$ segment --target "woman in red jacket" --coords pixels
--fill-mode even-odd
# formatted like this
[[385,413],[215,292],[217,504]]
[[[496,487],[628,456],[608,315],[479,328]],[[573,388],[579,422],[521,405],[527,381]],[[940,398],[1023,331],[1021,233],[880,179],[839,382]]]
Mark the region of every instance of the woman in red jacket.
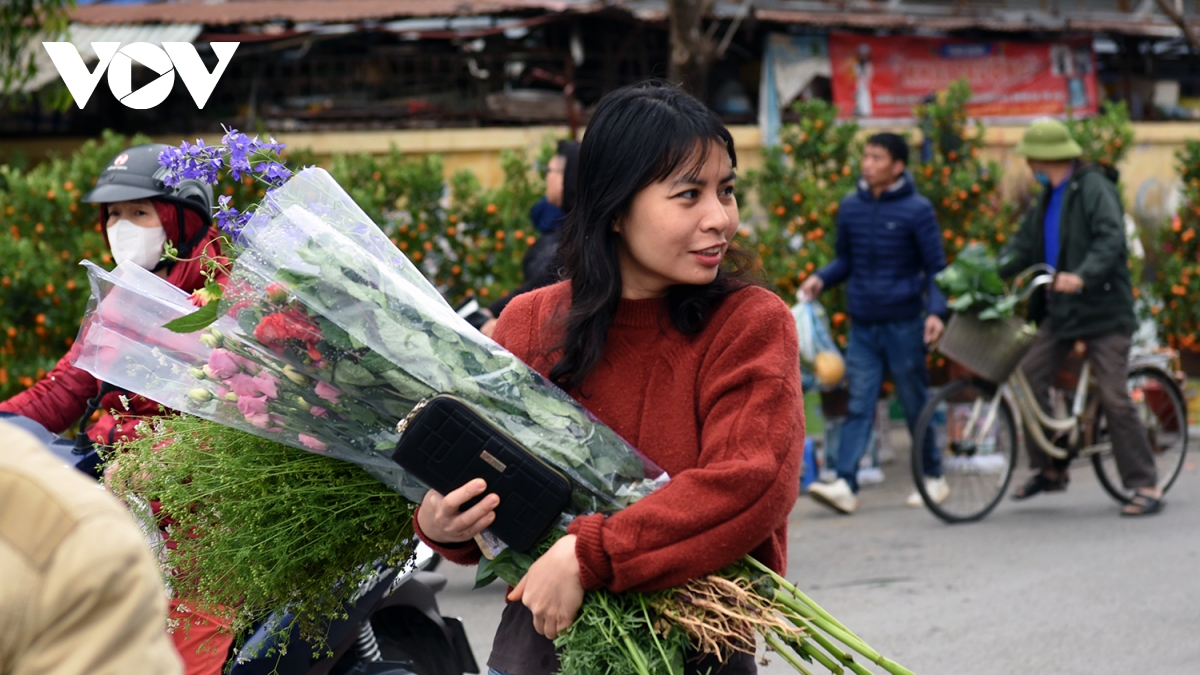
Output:
[[[99,203],[99,220],[115,262],[131,262],[152,271],[185,291],[193,292],[205,286],[203,257],[220,260],[222,254],[217,234],[212,227],[212,190],[207,184],[188,179],[171,188],[161,182],[166,170],[158,164],[158,156],[167,145],[149,144],[129,148],[112,159],[98,178],[95,188],[82,198],[84,202]],[[54,433],[63,433],[97,410],[101,416],[83,430],[76,448],[92,443],[101,448],[135,437],[135,427],[143,418],[160,414],[159,403],[111,387],[71,364],[77,343],[49,374],[29,389],[0,404],[0,412],[28,417]],[[176,598],[171,603],[173,628],[173,638],[185,663],[187,675],[220,675],[233,637],[219,630],[220,624],[209,616],[191,611],[183,600]],[[164,259],[165,245],[174,246],[176,260]]]
[[[781,573],[786,571],[787,519],[797,495],[804,425],[794,320],[784,302],[770,292],[740,279],[746,258],[730,246],[739,224],[734,188],[736,158],[730,134],[704,105],[673,86],[651,84],[622,88],[601,100],[582,141],[576,207],[568,219],[561,246],[568,280],[518,297],[502,314],[494,339],[559,385],[672,476],[665,486],[614,516],[581,515],[511,592],[488,663],[500,675],[549,675],[559,668],[552,639],[572,623],[587,589],[650,591],[676,585],[717,570],[749,554]],[[416,516],[419,534],[451,561],[470,565],[480,558],[471,538],[492,522],[499,498],[492,493],[463,513],[458,508],[487,489],[478,479],[449,494],[428,493]],[[753,655],[739,654],[723,665],[712,659],[689,658],[686,672],[740,675],[757,671]]]

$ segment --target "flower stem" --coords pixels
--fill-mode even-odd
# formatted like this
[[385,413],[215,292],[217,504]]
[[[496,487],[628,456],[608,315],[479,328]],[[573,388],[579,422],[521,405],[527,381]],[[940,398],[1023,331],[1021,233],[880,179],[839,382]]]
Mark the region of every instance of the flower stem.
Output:
[[789,652],[788,648],[773,635],[765,634],[764,639],[769,647],[777,653],[797,671],[803,675],[814,675],[812,671],[804,665],[802,661]]

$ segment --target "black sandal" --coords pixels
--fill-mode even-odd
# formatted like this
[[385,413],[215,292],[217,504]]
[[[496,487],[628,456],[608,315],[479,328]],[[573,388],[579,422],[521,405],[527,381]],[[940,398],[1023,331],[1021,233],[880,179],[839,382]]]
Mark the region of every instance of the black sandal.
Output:
[[1162,511],[1165,505],[1164,501],[1160,498],[1156,498],[1146,495],[1138,493],[1122,508],[1121,513],[1122,517],[1136,517],[1156,514]]
[[1025,484],[1015,490],[1011,496],[1013,500],[1022,500],[1027,499],[1041,492],[1060,492],[1065,491],[1069,479],[1065,475],[1057,479],[1053,479],[1049,478],[1043,474],[1039,473],[1030,478]]

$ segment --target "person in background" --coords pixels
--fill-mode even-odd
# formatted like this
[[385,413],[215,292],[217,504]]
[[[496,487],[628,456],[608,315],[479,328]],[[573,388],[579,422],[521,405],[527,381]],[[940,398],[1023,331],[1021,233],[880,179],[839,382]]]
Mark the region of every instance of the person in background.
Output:
[[[615,515],[580,515],[509,594],[488,665],[500,675],[552,675],[560,667],[553,640],[574,621],[587,589],[650,591],[676,586],[719,569],[749,554],[778,572],[786,569],[788,516],[798,494],[804,423],[795,320],[780,297],[743,279],[749,259],[730,246],[738,228],[733,139],[717,117],[702,103],[673,86],[651,83],[620,88],[600,100],[581,146],[578,202],[568,217],[561,246],[567,280],[517,297],[502,315],[495,332],[496,341],[560,386],[671,476],[664,486]],[[477,564],[481,553],[471,538],[492,523],[499,500],[479,478],[444,496],[430,490],[414,517],[419,536],[454,563]],[[751,675],[757,671],[753,654],[735,653],[725,661],[689,655],[684,675]],[[477,496],[483,498],[464,512],[459,508]]]
[[497,319],[511,300],[517,296],[559,281],[561,264],[558,252],[562,226],[566,215],[574,208],[580,143],[572,140],[563,140],[558,143],[556,154],[550,160],[547,169],[545,194],[532,208],[530,217],[540,235],[524,254],[522,267],[524,280],[521,286],[501,298],[488,307],[487,311],[491,318],[479,329],[486,335],[491,336]]
[[[1029,318],[1039,323],[1038,337],[1020,365],[1044,409],[1048,409],[1048,391],[1054,376],[1077,341],[1085,342],[1095,381],[1113,441],[1113,452],[1124,486],[1136,494],[1120,513],[1126,516],[1152,515],[1164,507],[1158,483],[1154,453],[1129,394],[1126,379],[1132,334],[1137,328],[1125,236],[1124,215],[1116,185],[1117,171],[1079,162],[1082,150],[1063,123],[1050,118],[1031,123],[1014,153],[1024,156],[1043,190],[1003,253],[1008,259],[999,272],[1008,277],[1042,261],[1056,270],[1050,294],[1035,294],[1030,301]],[[1042,492],[1059,492],[1067,489],[1069,460],[1051,460],[1036,444],[1028,443],[1031,464],[1037,473],[1013,493],[1013,499],[1026,499]]]
[[85,475],[65,465],[30,434],[0,419],[0,673],[7,675],[176,675],[183,672],[181,660],[168,635],[166,591],[143,534],[126,509]]
[[[851,325],[846,361],[851,399],[837,454],[837,481],[810,485],[809,494],[818,502],[847,515],[859,506],[857,468],[866,448],[885,371],[890,373],[911,434],[915,437],[916,423],[928,397],[927,346],[940,338],[947,309],[945,298],[931,281],[946,265],[941,234],[931,202],[916,192],[914,180],[907,170],[909,148],[904,138],[891,132],[870,136],[864,148],[858,189],[843,199],[838,212],[835,260],[805,280],[799,292],[811,300],[823,289],[846,281]],[[927,493],[940,504],[949,495],[933,433],[926,433],[924,446],[925,460]],[[909,506],[922,506],[921,496],[915,490],[908,500]]]
[[[112,159],[82,201],[99,204],[99,221],[116,264],[131,263],[153,272],[186,292],[193,293],[205,287],[205,264],[202,258],[223,259],[217,232],[211,227],[213,198],[211,187],[199,181],[185,180],[170,188],[161,181],[167,170],[157,162],[166,145],[148,144],[129,148]],[[157,403],[96,380],[91,374],[71,364],[81,344],[77,342],[48,375],[30,388],[0,403],[0,412],[26,417],[59,435],[81,421],[84,426],[76,443],[106,448],[136,436],[135,427],[145,418],[162,414]],[[219,675],[233,639],[220,620],[189,608],[185,600],[176,597],[171,604],[171,620],[180,625],[172,634],[185,663],[187,675]],[[174,260],[164,256],[168,244],[177,251]],[[100,415],[91,423],[92,413]],[[216,280],[223,283],[223,273]]]

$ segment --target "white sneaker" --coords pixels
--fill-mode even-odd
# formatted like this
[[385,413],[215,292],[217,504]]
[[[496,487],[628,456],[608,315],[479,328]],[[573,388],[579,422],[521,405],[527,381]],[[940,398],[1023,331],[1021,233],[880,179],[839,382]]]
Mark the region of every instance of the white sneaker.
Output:
[[859,501],[845,480],[840,478],[832,483],[815,483],[809,486],[809,494],[816,502],[833,509],[844,514],[852,514],[858,507]]
[[[926,492],[935,504],[942,504],[947,498],[950,491],[949,487],[944,477],[939,477],[935,478],[925,478],[925,484]],[[906,503],[910,507],[919,508],[923,506],[924,502],[918,490],[914,491],[908,498]]]

